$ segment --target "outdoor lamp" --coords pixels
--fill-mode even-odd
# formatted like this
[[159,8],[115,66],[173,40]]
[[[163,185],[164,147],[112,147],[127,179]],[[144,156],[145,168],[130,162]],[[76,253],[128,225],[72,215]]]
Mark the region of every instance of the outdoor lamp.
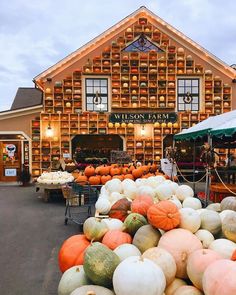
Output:
[[52,137],[53,135],[53,130],[49,122],[47,129],[46,130],[46,136],[48,137]]
[[141,132],[141,136],[145,136],[146,130],[145,132],[145,127],[146,126],[142,125]]

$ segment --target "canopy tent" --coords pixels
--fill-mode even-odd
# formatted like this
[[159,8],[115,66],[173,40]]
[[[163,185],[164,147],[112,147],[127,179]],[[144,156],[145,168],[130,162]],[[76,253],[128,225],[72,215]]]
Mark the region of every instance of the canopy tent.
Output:
[[176,141],[183,140],[189,140],[210,135],[211,136],[221,137],[224,136],[232,136],[236,131],[236,110],[233,111],[210,117],[195,125],[187,129],[184,129],[179,133],[173,136]]

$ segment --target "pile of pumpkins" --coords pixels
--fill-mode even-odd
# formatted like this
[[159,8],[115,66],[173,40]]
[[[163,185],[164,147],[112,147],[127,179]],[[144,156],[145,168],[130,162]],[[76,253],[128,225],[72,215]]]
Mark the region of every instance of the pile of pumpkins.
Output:
[[83,172],[77,172],[75,171],[72,173],[75,178],[75,181],[79,183],[88,183],[92,185],[103,185],[107,182],[112,179],[118,179],[122,181],[125,179],[130,179],[134,180],[138,178],[147,178],[161,173],[157,172],[158,168],[158,164],[154,164],[142,165],[139,161],[135,166],[133,163],[120,165],[116,164],[106,165],[106,164],[98,166],[96,168],[92,165],[87,166]]
[[199,199],[195,198],[192,188],[186,185],[180,185],[159,175],[146,178],[142,178],[135,181],[128,179],[121,181],[117,179],[110,180],[101,188],[101,192],[96,204],[96,217],[89,217],[83,224],[83,234],[73,235],[65,241],[60,248],[58,257],[60,270],[63,273],[58,287],[58,295],[161,295],[236,295],[236,197],[227,197],[219,203],[213,203],[203,208]]
[[39,183],[46,184],[63,184],[74,181],[74,178],[72,174],[67,172],[68,171],[58,171],[54,172],[44,172],[37,178],[37,182]]

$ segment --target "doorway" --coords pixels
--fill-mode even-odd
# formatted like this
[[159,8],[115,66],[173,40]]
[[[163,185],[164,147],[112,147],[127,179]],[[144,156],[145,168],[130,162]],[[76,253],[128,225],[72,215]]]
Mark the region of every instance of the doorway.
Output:
[[112,150],[118,150],[122,151],[124,148],[124,143],[122,138],[118,135],[76,135],[72,140],[72,152],[74,160],[78,163],[92,163],[97,164],[104,163],[110,163],[110,155]]

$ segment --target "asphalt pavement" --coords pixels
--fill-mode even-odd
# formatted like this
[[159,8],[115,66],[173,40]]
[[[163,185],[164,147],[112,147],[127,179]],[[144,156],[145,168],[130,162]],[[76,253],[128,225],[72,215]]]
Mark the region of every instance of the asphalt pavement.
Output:
[[62,196],[57,195],[52,197],[49,203],[45,203],[42,199],[42,192],[36,192],[34,186],[25,187],[15,186],[10,186],[6,187],[1,185],[0,188],[0,284],[0,295],[56,295],[58,283],[61,276],[58,266],[57,257],[59,249],[63,241],[70,236],[79,233],[79,226],[71,222],[64,226],[64,220],[65,204]]

